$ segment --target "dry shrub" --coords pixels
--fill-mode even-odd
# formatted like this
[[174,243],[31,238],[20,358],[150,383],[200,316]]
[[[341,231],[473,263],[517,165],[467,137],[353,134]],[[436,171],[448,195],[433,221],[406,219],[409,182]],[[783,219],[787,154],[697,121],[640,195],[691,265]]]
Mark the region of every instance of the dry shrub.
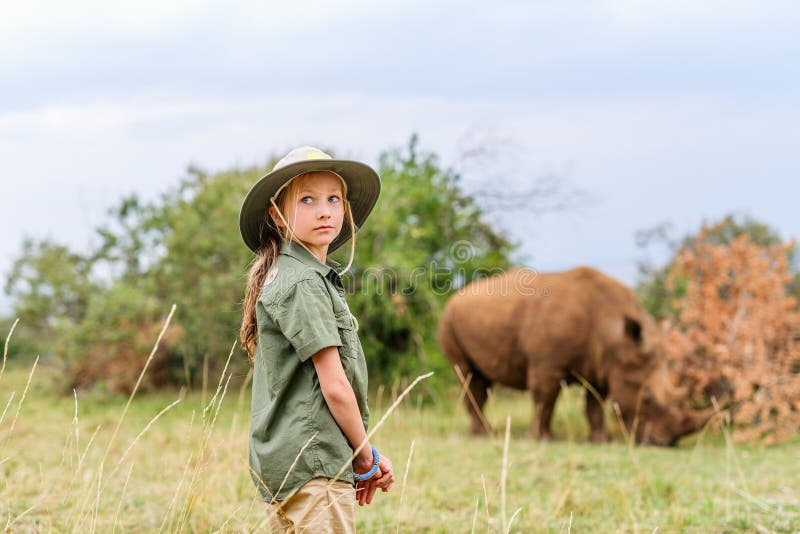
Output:
[[[100,383],[107,391],[126,395],[131,393],[152,349],[153,339],[156,339],[163,323],[151,322],[136,324],[131,324],[123,320],[119,327],[120,331],[129,333],[124,340],[116,340],[112,342],[99,342],[90,346],[76,364],[68,370],[69,389],[88,389]],[[175,349],[183,338],[183,331],[179,325],[171,324],[166,330],[157,350],[139,389],[143,391],[153,390],[168,386],[174,385],[179,381],[175,374],[176,362]]]
[[796,300],[786,292],[792,280],[787,257],[795,245],[791,242],[767,247],[756,245],[745,233],[726,244],[718,244],[710,237],[718,227],[704,225],[693,246],[679,251],[667,280],[668,288],[679,296],[674,303],[678,314],[678,323],[669,329],[670,361],[682,384],[687,385],[694,400],[707,403],[712,395],[717,397],[730,395],[735,403],[733,412],[734,438],[738,441],[761,441],[772,443],[795,437],[800,429],[800,317]]

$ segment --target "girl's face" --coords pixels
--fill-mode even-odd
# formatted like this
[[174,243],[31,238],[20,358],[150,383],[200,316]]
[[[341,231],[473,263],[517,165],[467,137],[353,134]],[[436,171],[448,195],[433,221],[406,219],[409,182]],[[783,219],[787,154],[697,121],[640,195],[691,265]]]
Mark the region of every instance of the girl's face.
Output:
[[[331,173],[322,171],[309,173],[297,177],[287,188],[286,205],[282,212],[296,240],[300,241],[316,256],[324,261],[329,244],[340,234],[344,219],[344,208],[342,186],[339,178]],[[271,206],[269,211],[278,226],[286,226]]]

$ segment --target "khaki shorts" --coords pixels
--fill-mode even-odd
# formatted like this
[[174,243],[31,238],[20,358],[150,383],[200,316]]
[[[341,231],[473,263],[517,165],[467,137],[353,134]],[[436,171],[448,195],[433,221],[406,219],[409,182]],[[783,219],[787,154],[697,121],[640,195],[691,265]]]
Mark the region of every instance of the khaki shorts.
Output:
[[328,478],[318,477],[309,481],[283,501],[267,505],[268,525],[272,533],[339,533],[348,534],[355,533],[355,490],[351,484],[340,481],[330,483]]

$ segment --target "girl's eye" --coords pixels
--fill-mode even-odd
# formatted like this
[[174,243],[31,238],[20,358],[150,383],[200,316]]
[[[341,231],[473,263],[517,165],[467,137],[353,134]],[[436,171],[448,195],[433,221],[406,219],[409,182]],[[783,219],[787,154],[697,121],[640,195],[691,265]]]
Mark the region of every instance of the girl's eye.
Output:
[[313,200],[311,196],[305,196],[301,198],[301,202],[308,204],[309,203]]
[[338,196],[336,195],[331,195],[328,200],[330,201],[337,202],[340,200]]

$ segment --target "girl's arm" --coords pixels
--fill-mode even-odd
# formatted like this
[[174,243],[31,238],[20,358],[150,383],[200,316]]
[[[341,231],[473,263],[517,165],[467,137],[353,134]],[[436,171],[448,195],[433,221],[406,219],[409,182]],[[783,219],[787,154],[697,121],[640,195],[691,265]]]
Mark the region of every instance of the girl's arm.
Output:
[[[346,436],[354,450],[363,443],[364,445],[353,461],[353,467],[356,473],[365,473],[371,469],[373,461],[371,447],[367,440],[366,433],[355,396],[351,386],[345,375],[337,346],[329,346],[317,352],[311,357],[317,373],[323,396],[329,409],[335,420]],[[392,465],[389,459],[381,455],[378,471],[374,477],[366,481],[359,481],[357,498],[359,505],[370,504],[375,491],[379,488],[386,493],[394,482]]]
[[353,461],[356,472],[362,473],[367,471],[371,468],[373,459],[370,444],[366,442],[367,437],[353,389],[345,376],[337,346],[329,346],[319,351],[311,357],[316,370],[323,396],[333,417],[349,441],[354,450],[364,443],[364,445]]

